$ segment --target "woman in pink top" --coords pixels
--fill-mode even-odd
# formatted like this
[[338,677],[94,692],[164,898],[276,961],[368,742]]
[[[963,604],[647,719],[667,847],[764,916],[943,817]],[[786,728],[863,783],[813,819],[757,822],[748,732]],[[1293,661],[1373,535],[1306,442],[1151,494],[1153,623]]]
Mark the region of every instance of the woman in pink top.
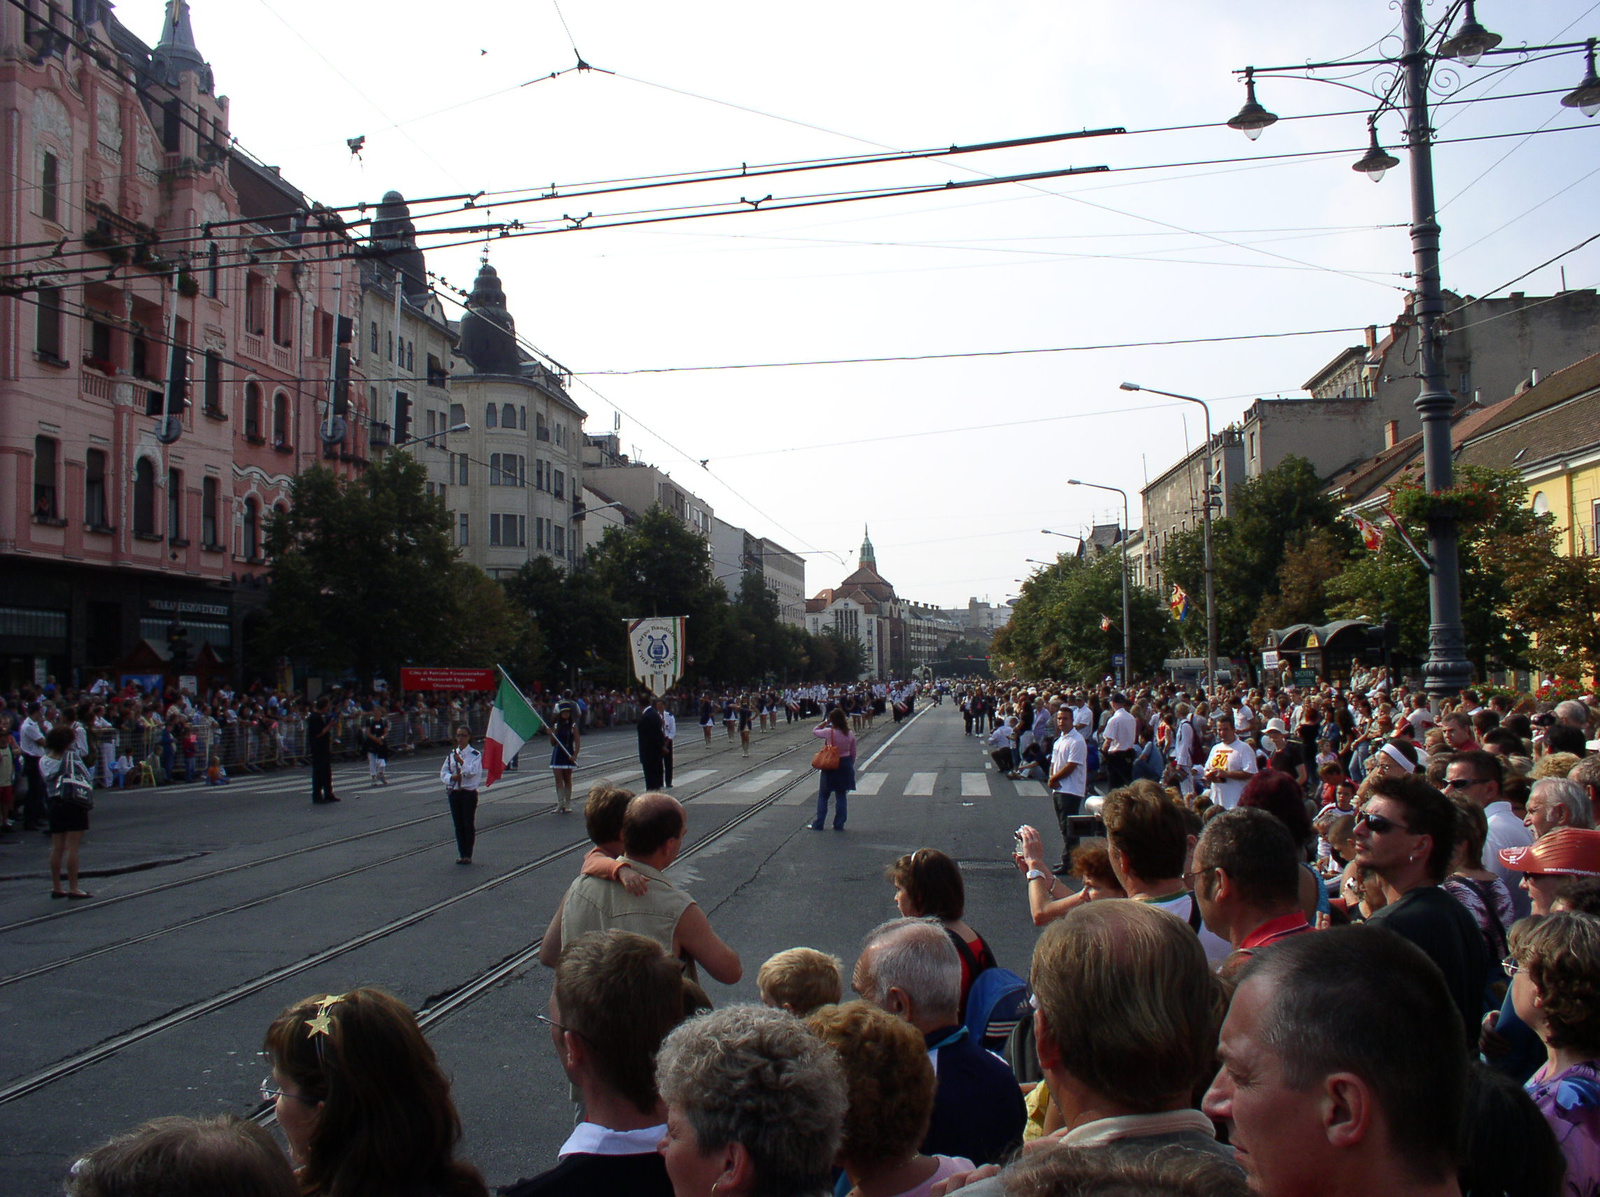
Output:
[[829,795],[837,795],[833,827],[837,832],[844,829],[847,813],[847,793],[855,788],[855,761],[857,750],[857,740],[850,730],[847,718],[841,708],[835,707],[829,714],[826,721],[814,728],[813,735],[828,742],[838,749],[840,760],[839,768],[831,770],[819,770],[820,784],[816,816],[809,828],[813,830],[822,830],[827,820]]

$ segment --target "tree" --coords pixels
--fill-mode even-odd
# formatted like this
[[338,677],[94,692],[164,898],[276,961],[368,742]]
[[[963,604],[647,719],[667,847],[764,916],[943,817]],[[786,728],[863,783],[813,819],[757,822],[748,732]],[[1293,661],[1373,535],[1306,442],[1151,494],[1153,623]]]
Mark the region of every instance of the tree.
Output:
[[[1027,678],[1053,677],[1093,683],[1114,672],[1113,655],[1122,651],[1121,554],[1107,553],[1090,562],[1066,557],[1026,582],[1007,625],[995,634],[990,653]],[[1143,587],[1131,590],[1129,608],[1132,624],[1133,657],[1129,677],[1155,673],[1177,640],[1177,630],[1162,598]]]
[[462,614],[455,626],[452,642],[446,651],[449,662],[465,667],[486,667],[501,665],[516,676],[526,677],[536,674],[542,655],[542,642],[538,628],[523,609],[511,598],[503,584],[488,577],[480,568],[458,560],[453,566],[455,587]]
[[694,664],[685,676],[729,678],[720,661],[727,614],[727,590],[713,578],[710,550],[705,539],[659,505],[654,505],[635,522],[624,527],[609,527],[599,545],[592,551],[587,565],[625,619],[653,615],[688,617],[687,640]]
[[847,636],[836,627],[828,626],[818,638],[832,654],[832,663],[822,676],[822,680],[832,683],[857,681],[868,668],[866,647],[854,638]]
[[[1587,635],[1592,646],[1593,629],[1585,632],[1583,619],[1595,609],[1583,572],[1560,562],[1553,516],[1536,514],[1526,505],[1526,488],[1517,472],[1465,465],[1457,469],[1456,491],[1481,497],[1467,517],[1460,520],[1460,571],[1463,629],[1467,654],[1483,676],[1493,664],[1526,667],[1534,660],[1533,632],[1548,625],[1552,646],[1573,645],[1580,654]],[[1427,658],[1430,613],[1427,573],[1391,528],[1377,552],[1364,552],[1326,588],[1334,604],[1329,614],[1343,618],[1387,616],[1398,624],[1401,653],[1417,659]],[[1413,472],[1394,488],[1391,507],[1419,548],[1426,548],[1426,513],[1438,500],[1426,492]],[[1540,658],[1554,664],[1561,660],[1559,647],[1551,647]]]
[[618,685],[627,679],[623,617],[606,587],[592,570],[579,565],[568,571],[559,570],[548,557],[533,557],[504,585],[511,601],[525,611],[542,634],[542,649],[530,670],[533,676],[558,689],[581,678]]
[[352,671],[364,681],[380,673],[395,680],[401,663],[449,663],[466,617],[447,513],[440,499],[425,494],[426,469],[405,453],[390,453],[353,480],[343,481],[321,466],[306,470],[291,481],[289,511],[275,513],[268,526],[267,549],[270,556],[267,637],[275,654],[300,658],[330,672]]
[[[1237,485],[1230,496],[1230,515],[1213,521],[1213,553],[1219,650],[1224,654],[1249,658],[1261,640],[1254,634],[1269,599],[1280,595],[1282,568],[1290,554],[1303,554],[1314,536],[1323,532],[1323,545],[1313,554],[1316,560],[1354,548],[1355,536],[1348,522],[1341,520],[1337,502],[1324,492],[1314,467],[1305,457],[1288,456],[1275,468]],[[1163,571],[1189,593],[1192,603],[1204,604],[1203,534],[1198,528],[1172,536],[1163,551]],[[1183,629],[1183,640],[1192,650],[1204,646],[1205,624],[1203,609],[1200,618]],[[1293,605],[1314,617],[1306,621],[1324,622],[1315,608],[1316,583],[1309,584]],[[1311,559],[1302,558],[1296,568],[1308,565]]]
[[988,656],[988,647],[977,641],[959,637],[950,641],[940,649],[937,660],[980,659]]
[[1252,644],[1265,645],[1268,631],[1298,623],[1324,624],[1328,621],[1328,584],[1342,574],[1352,559],[1344,538],[1331,529],[1323,528],[1313,532],[1303,545],[1287,549],[1279,568],[1276,591],[1266,596],[1251,627],[1250,633]]

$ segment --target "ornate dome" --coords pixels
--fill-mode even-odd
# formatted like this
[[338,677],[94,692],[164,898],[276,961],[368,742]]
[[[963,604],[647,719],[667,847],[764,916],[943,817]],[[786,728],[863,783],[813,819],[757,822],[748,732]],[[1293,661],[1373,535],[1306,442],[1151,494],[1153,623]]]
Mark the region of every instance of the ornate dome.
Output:
[[520,370],[520,357],[516,344],[514,322],[507,308],[504,292],[495,269],[485,261],[482,265],[467,303],[467,311],[460,323],[460,343],[457,353],[472,365],[475,374],[517,375]]

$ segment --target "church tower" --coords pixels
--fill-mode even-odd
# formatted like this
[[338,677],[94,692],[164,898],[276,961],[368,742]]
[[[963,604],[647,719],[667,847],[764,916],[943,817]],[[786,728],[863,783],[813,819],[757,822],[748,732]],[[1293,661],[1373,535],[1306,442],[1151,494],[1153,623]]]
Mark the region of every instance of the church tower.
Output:
[[864,537],[859,556],[858,567],[871,567],[875,569],[875,552],[867,529],[864,524]]

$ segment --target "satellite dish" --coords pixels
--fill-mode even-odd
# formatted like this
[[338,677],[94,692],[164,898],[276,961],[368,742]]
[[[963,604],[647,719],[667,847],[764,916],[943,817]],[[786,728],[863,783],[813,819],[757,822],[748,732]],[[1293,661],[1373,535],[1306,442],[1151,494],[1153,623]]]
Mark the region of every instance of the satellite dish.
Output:
[[156,438],[160,444],[169,445],[175,443],[180,439],[183,430],[180,419],[176,416],[169,415],[162,418],[157,426]]
[[320,432],[321,440],[326,444],[332,445],[344,441],[348,430],[347,421],[342,417],[332,415],[321,427]]

